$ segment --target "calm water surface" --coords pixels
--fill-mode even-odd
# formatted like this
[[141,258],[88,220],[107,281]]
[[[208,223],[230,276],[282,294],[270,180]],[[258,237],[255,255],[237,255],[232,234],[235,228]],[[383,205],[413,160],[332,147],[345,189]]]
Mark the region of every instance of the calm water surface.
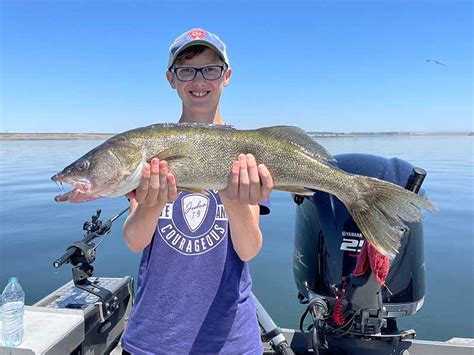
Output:
[[[415,328],[419,339],[445,340],[455,337],[474,337],[474,264],[473,257],[474,177],[473,138],[432,136],[428,137],[383,137],[331,138],[317,139],[332,153],[366,153],[404,159],[429,171],[424,186],[430,199],[437,205],[440,211],[426,216],[424,225],[427,287],[424,306],[419,313],[400,322],[400,328]],[[51,176],[100,142],[96,141],[1,141],[0,148],[0,287],[4,287],[9,276],[16,275],[25,289],[28,304],[32,304],[71,279],[71,266],[67,265],[55,270],[51,264],[73,241],[83,238],[82,225],[98,208],[102,208],[102,215],[106,220],[128,206],[125,198],[103,199],[82,204],[57,204],[53,199],[59,188],[50,180]],[[254,291],[279,326],[296,328],[304,307],[297,302],[292,270],[294,219],[294,205],[288,193],[273,192],[271,202],[272,214],[261,218],[264,235],[264,246],[261,252],[251,263]],[[140,255],[129,251],[122,240],[121,231],[124,217],[115,223],[112,231],[98,248],[98,258],[94,263],[95,275],[113,277],[128,275],[136,277]]]

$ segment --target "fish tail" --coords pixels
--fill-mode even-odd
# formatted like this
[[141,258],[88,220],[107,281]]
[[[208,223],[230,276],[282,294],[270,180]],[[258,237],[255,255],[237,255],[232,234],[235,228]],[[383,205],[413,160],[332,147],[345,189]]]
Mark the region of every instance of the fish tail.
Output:
[[353,176],[358,192],[358,197],[356,201],[343,201],[361,231],[366,238],[378,251],[392,259],[395,257],[401,244],[401,239],[408,229],[407,225],[403,222],[417,222],[422,220],[422,209],[433,211],[437,209],[429,200],[419,195],[394,184],[374,178],[363,176]]

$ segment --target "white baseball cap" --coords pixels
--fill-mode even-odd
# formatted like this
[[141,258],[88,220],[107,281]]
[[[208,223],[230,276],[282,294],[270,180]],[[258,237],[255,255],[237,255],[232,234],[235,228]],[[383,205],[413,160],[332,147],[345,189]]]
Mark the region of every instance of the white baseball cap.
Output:
[[229,60],[227,55],[226,46],[222,40],[216,35],[203,29],[198,28],[194,28],[184,33],[177,37],[169,49],[169,53],[168,70],[172,67],[178,55],[185,49],[195,45],[203,45],[208,47],[215,51],[223,60],[226,65],[229,66]]

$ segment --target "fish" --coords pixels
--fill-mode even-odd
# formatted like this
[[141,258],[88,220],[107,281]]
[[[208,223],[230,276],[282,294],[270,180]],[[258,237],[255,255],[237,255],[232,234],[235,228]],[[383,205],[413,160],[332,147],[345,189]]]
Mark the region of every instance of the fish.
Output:
[[437,208],[427,199],[395,184],[371,177],[348,173],[335,166],[335,160],[330,153],[303,130],[295,126],[273,126],[247,130],[241,130],[225,125],[189,123],[159,123],[117,134],[91,150],[50,178],[58,184],[66,183],[73,186],[73,190],[55,197],[55,201],[83,202],[102,197],[113,197],[122,196],[136,189],[139,185],[144,164],[155,157],[168,162],[169,170],[175,177],[179,191],[195,191],[202,192],[207,189],[221,190],[227,187],[232,163],[241,153],[254,155],[258,164],[263,163],[271,173],[275,189],[301,195],[312,195],[317,191],[324,191],[337,197],[346,207],[366,239],[381,253],[394,259],[401,244],[401,239],[408,229],[406,222],[421,221],[423,210],[433,211]]

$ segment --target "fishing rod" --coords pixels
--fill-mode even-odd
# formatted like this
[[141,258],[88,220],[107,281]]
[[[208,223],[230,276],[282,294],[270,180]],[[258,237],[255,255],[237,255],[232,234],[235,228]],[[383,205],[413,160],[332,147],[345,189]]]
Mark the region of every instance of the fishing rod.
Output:
[[93,262],[95,259],[95,249],[97,245],[91,243],[94,239],[103,237],[102,239],[111,232],[112,223],[129,210],[131,208],[128,207],[103,223],[99,218],[101,213],[101,209],[97,209],[96,214],[91,217],[91,221],[85,221],[82,229],[86,231],[83,239],[75,242],[67,248],[67,251],[59,258],[53,262],[53,267],[58,268],[66,263],[71,263],[72,265],[76,265],[81,262],[81,260],[85,259],[89,262]]
[[[91,264],[95,261],[96,255],[96,248],[110,232],[113,222],[125,213],[131,208],[128,207],[104,222],[99,219],[101,213],[101,209],[97,209],[96,213],[91,217],[91,221],[87,221],[83,223],[84,238],[75,242],[67,248],[64,254],[53,262],[53,267],[58,268],[64,264],[69,263],[75,266],[72,270],[74,286],[93,294],[103,300],[108,300],[112,298],[112,293],[108,290],[102,287],[96,282],[91,282],[87,279],[92,276],[94,268]],[[97,244],[93,242],[96,238],[101,238]],[[113,308],[116,301],[110,306]]]

